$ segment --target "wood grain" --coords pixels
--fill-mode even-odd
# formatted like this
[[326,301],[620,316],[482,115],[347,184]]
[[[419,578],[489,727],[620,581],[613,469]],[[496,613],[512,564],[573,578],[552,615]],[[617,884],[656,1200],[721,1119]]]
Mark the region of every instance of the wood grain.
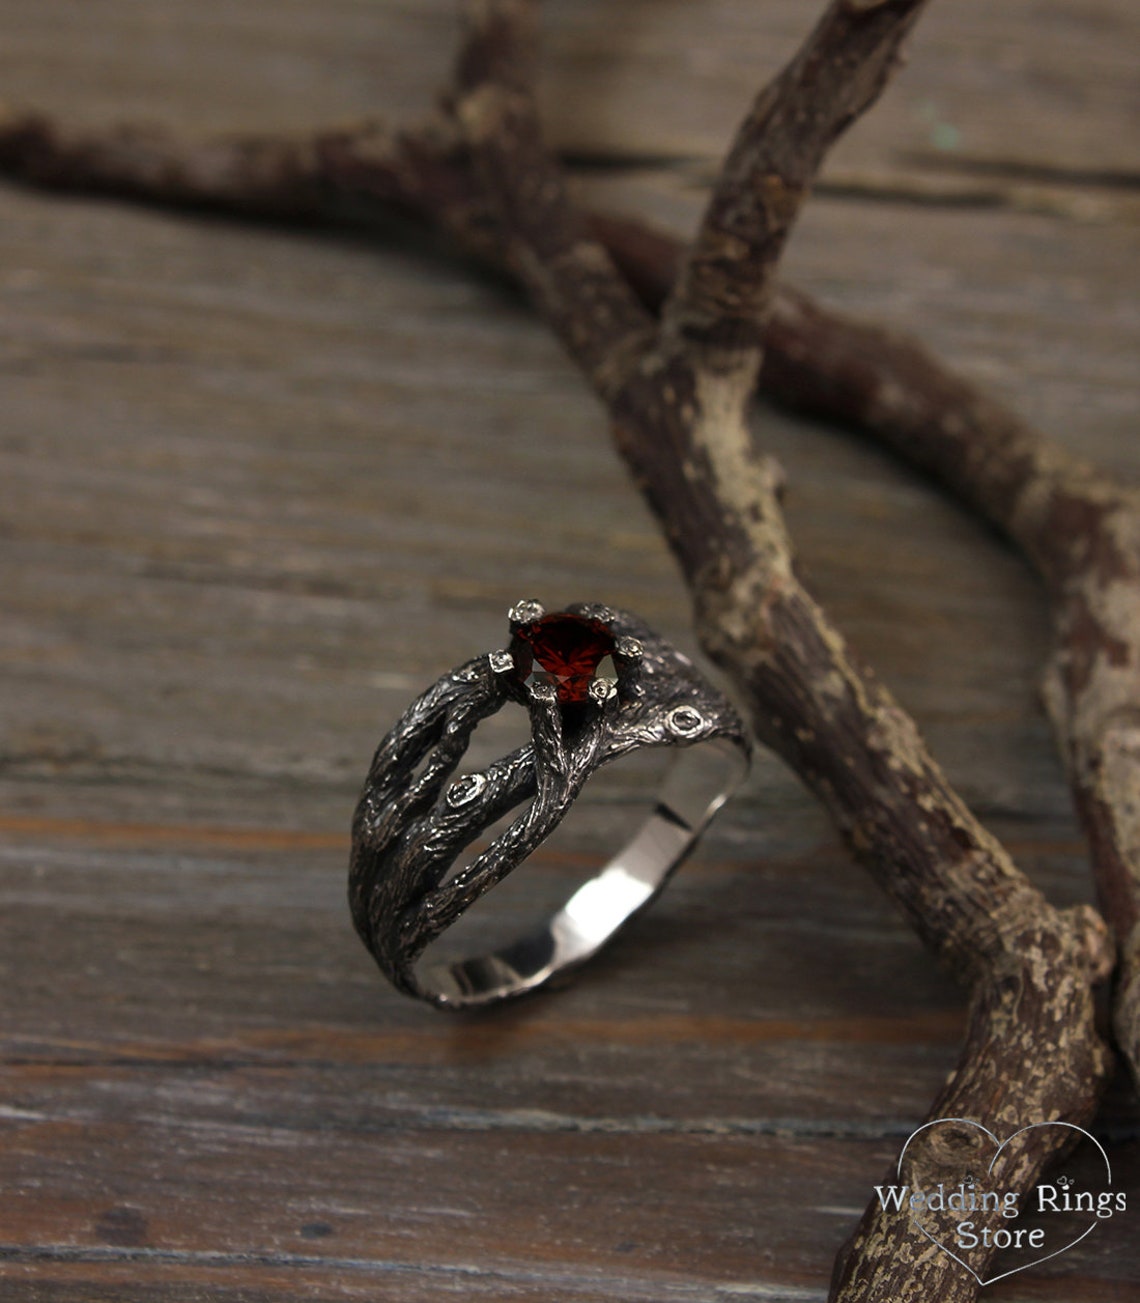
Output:
[[[0,1193],[0,1289],[13,1300],[585,1299],[822,1299],[833,1251],[952,1062],[963,1016],[956,993],[838,848],[821,813],[779,766],[767,760],[651,915],[572,986],[497,1017],[446,1021],[389,993],[352,936],[342,892],[348,817],[374,741],[421,685],[504,635],[504,609],[522,594],[630,605],[691,651],[685,594],[653,525],[613,455],[599,411],[558,351],[514,297],[421,249],[195,220],[0,190],[0,674]],[[837,161],[860,185],[815,199],[791,248],[787,273],[829,301],[901,324],[1091,458],[1136,479],[1135,325],[1124,270],[1136,263],[1125,187],[1098,174],[1135,172],[1124,39],[1136,21],[1128,4],[971,4],[934,8],[906,74]],[[839,433],[765,413],[763,438],[789,469],[788,510],[812,587],[920,723],[954,782],[1057,904],[1091,899],[1082,846],[1034,689],[1047,634],[1036,587],[1016,559],[929,487]],[[427,103],[453,40],[450,4],[150,3],[3,3],[2,97],[104,122],[127,114],[199,127],[299,126],[368,112],[400,117]],[[700,207],[696,185],[761,72],[785,56],[808,19],[799,6],[631,4],[624,47],[602,46],[604,5],[550,5],[548,108],[562,143],[624,165],[588,177],[589,192],[679,226]],[[1135,1235],[1120,1217],[1061,1259],[988,1290],[992,1299],[1123,1300],[1140,1279]],[[616,771],[552,858],[488,899],[490,928],[552,898],[609,843],[641,794],[638,778]],[[868,202],[870,179],[900,191],[998,159],[1047,173],[1050,202],[1024,212],[1026,173],[986,174],[1001,204]],[[1099,1125],[1122,1186],[1137,1178],[1136,1107],[1119,1092]],[[501,719],[476,735],[483,755],[503,750],[511,723]]]

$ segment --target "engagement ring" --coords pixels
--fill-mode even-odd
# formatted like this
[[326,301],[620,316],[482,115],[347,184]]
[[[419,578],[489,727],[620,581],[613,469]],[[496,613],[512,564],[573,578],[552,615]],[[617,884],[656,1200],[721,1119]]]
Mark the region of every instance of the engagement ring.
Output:
[[[550,615],[535,601],[523,601],[509,611],[510,643],[452,670],[411,705],[377,749],[354,818],[348,894],[355,926],[382,970],[401,991],[451,1009],[484,1005],[529,991],[589,958],[658,893],[747,771],[751,745],[737,712],[688,659],[630,613],[598,605],[576,605]],[[678,753],[651,813],[625,847],[540,930],[492,953],[433,965],[428,947],[478,899],[532,854],[562,821],[594,770],[640,748],[675,748]],[[457,772],[476,725],[512,701],[528,710],[532,741],[482,769]],[[467,864],[460,858],[482,833],[520,805],[521,813]]]

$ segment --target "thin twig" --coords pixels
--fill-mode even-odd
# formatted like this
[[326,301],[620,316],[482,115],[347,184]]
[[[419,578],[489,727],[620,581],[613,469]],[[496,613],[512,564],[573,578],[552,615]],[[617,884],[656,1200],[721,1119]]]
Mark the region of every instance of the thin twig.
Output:
[[927,0],[839,0],[828,7],[814,30],[781,73],[761,91],[739,129],[718,175],[700,229],[662,313],[666,329],[694,340],[742,349],[758,348],[775,273],[784,245],[828,148],[845,128],[877,99],[895,66],[901,46]]
[[507,191],[525,190],[525,202],[512,209],[510,221],[499,223],[499,241],[509,264],[529,290],[537,306],[603,398],[613,399],[631,371],[648,352],[657,331],[652,317],[620,275],[568,196],[561,169],[543,141],[524,68],[533,63],[534,5],[527,0],[495,0],[471,7],[479,14],[457,63],[454,110],[487,195],[492,198]]

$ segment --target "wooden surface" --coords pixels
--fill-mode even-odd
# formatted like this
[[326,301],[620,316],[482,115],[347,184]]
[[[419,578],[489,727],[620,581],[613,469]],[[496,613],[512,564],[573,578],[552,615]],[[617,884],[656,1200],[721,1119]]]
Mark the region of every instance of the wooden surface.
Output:
[[[505,607],[518,596],[627,604],[691,650],[685,592],[581,382],[525,308],[497,286],[407,246],[214,222],[0,188],[0,978],[0,1295],[7,1300],[633,1300],[823,1299],[833,1253],[954,1062],[963,1001],[846,856],[810,798],[767,758],[654,911],[570,987],[491,1016],[447,1019],[390,992],[351,932],[344,896],[348,820],[372,747],[414,693],[463,658],[503,642]],[[1127,0],[935,5],[895,88],[838,153],[789,253],[788,274],[829,302],[906,326],[1073,447],[1137,480],[1135,94],[1136,6]],[[1048,633],[1039,592],[1016,557],[928,486],[847,434],[762,412],[756,434],[788,467],[790,519],[812,587],[919,722],[960,790],[1056,902],[1090,899],[1083,847],[1034,688]],[[413,116],[443,73],[455,31],[446,2],[0,0],[0,96],[93,123],[140,115],[191,127],[299,127],[366,113]],[[614,4],[551,2],[545,95],[558,139],[594,164],[582,178],[592,194],[682,228],[742,102],[811,21],[803,4],[669,1]],[[553,852],[486,900],[487,928],[556,899],[632,817],[641,778],[616,769]],[[1058,1259],[986,1290],[987,1300],[1125,1300],[1140,1282],[1139,1206]],[[1118,1085],[1098,1125],[1120,1186],[1138,1185],[1137,1110]],[[504,749],[510,720],[480,729],[480,755]]]

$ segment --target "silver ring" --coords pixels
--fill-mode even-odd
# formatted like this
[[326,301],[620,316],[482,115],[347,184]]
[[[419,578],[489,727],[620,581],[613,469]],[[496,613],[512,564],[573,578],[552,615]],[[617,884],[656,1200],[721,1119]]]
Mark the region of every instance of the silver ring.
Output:
[[[474,1008],[530,991],[588,959],[658,894],[747,771],[751,745],[738,713],[689,660],[630,613],[598,605],[575,605],[549,616],[537,602],[523,601],[509,611],[510,647],[479,656],[444,676],[411,705],[377,749],[354,818],[348,895],[355,927],[381,969],[399,990],[445,1008]],[[540,930],[496,952],[445,964],[432,964],[424,951],[476,901],[533,853],[563,819],[590,775],[604,764],[645,746],[679,750],[652,812],[627,845]],[[532,741],[480,771],[456,773],[476,725],[512,700],[528,709]],[[524,802],[519,815],[469,863],[454,869],[463,852],[488,828]]]

